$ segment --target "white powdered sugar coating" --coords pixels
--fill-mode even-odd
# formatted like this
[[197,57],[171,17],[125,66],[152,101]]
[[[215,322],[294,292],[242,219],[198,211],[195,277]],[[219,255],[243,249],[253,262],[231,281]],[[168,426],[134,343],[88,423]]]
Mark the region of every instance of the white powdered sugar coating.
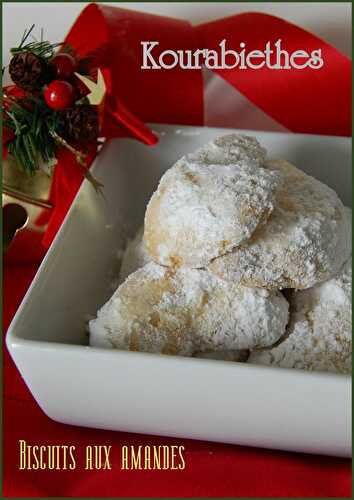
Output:
[[350,373],[352,364],[352,260],[351,255],[337,276],[310,289],[294,292],[291,301],[291,315],[289,327],[283,341],[276,347],[269,350],[253,351],[250,356],[248,361],[252,363],[310,370]]
[[[325,185],[283,160],[265,161],[266,152],[254,138],[231,134],[219,138],[180,159],[163,177],[147,208],[143,241],[143,227],[129,242],[123,256],[119,280],[122,284],[89,323],[90,345],[116,349],[187,356],[199,358],[246,362],[301,369],[351,373],[351,256],[351,211],[343,206],[335,192]],[[298,289],[280,292],[281,288]]]
[[281,293],[258,289],[252,289],[225,282],[206,270],[194,270],[183,268],[174,271],[150,262],[132,274],[117,290],[110,300],[98,311],[97,318],[89,323],[90,345],[109,347],[120,349],[189,356],[197,353],[215,351],[232,351],[269,346],[275,343],[284,333],[288,318],[288,304]]
[[187,160],[192,163],[211,164],[220,164],[224,165],[245,163],[251,165],[259,167],[263,165],[266,155],[266,149],[261,146],[256,138],[248,136],[235,134],[230,134],[219,137],[203,146],[196,151],[186,156]]
[[119,276],[119,283],[121,283],[132,273],[152,260],[146,251],[143,239],[143,234],[144,230],[143,225],[137,232],[134,238],[130,239],[127,244],[125,251],[123,253],[122,261]]
[[[225,148],[219,146],[217,151],[219,156],[212,155],[211,161],[220,160],[218,164],[208,163],[209,157],[199,152],[194,155],[201,158],[199,162],[191,161],[191,155],[184,157],[165,173],[161,179],[157,190],[153,195],[146,209],[144,239],[146,248],[154,261],[163,265],[202,268],[209,264],[213,258],[223,255],[250,238],[259,225],[265,222],[273,210],[276,193],[281,181],[279,174],[255,165],[255,162],[242,157],[239,163],[229,163],[231,158],[238,159],[240,154],[232,154],[232,137],[237,142],[240,136],[228,136],[220,139],[220,145],[226,144]],[[205,153],[216,144],[205,145]]]
[[250,240],[226,255],[215,259],[208,268],[220,277],[241,283],[247,286],[265,287],[269,289],[296,288],[301,289],[308,288],[329,278],[339,271],[350,252],[351,228],[343,205],[334,191],[316,179],[307,175],[283,159],[265,162],[265,167],[283,177],[283,183],[277,193],[276,206],[268,221],[257,229]]

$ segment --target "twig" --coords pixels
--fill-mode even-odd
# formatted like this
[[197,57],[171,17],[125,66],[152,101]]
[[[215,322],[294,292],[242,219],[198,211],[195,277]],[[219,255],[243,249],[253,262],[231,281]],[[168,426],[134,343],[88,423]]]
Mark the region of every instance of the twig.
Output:
[[51,130],[50,133],[56,142],[60,145],[65,148],[69,151],[74,154],[78,163],[83,166],[86,166],[86,161],[87,155],[86,155],[80,151],[77,150],[73,147],[64,139],[55,132],[55,131]]
[[102,189],[104,185],[98,181],[91,173],[86,166],[86,161],[87,155],[77,150],[69,144],[60,136],[54,131],[50,131],[50,133],[56,142],[60,145],[65,148],[69,151],[74,154],[77,162],[83,169],[83,174],[87,180],[91,183],[95,190],[95,191],[99,193],[104,197]]

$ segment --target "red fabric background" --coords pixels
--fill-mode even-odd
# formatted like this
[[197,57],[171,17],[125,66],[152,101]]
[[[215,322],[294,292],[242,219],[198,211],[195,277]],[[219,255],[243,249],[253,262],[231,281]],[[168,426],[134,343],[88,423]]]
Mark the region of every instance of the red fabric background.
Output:
[[[53,422],[44,415],[31,396],[5,349],[4,354],[4,465],[3,495],[10,497],[165,497],[351,497],[351,461],[342,459],[305,455],[211,443],[181,440],[77,428]],[[119,89],[119,99],[143,120],[177,123],[200,123],[202,115],[202,97],[201,74],[194,72],[164,73],[167,80],[162,94],[156,91],[156,76],[152,72],[143,76],[136,70],[137,39],[141,39],[141,28],[147,41],[156,39],[156,26],[167,47],[174,48],[176,40],[185,39],[186,46],[194,46],[196,33],[192,33],[187,23],[169,20],[167,30],[163,18],[146,16],[144,22],[138,14],[127,16],[125,11],[108,7],[99,8],[90,5],[85,22],[92,23],[90,16],[95,15],[95,24],[91,31],[76,27],[69,36],[79,50],[89,51],[98,40],[106,42],[112,35],[121,51],[112,75]],[[295,98],[297,89],[301,89],[302,102],[297,98],[284,104],[285,96],[275,96],[268,72],[244,72],[241,78],[234,79],[231,75],[220,74],[256,104],[292,130],[318,133],[349,134],[350,63],[334,49],[324,44],[331,63],[324,78],[304,84],[303,80],[293,80],[294,88],[290,95]],[[22,438],[30,444],[75,444],[79,451],[87,444],[112,444],[114,451],[112,471],[87,472],[79,468],[73,471],[19,471],[18,442]],[[4,332],[35,273],[43,254],[39,233],[23,232],[6,257],[4,269]],[[119,451],[122,444],[133,445],[184,444],[186,451],[187,468],[183,471],[120,471]],[[243,20],[232,18],[221,22],[206,24],[198,34],[210,47],[218,41],[230,22],[230,33],[241,36],[250,47],[252,41],[248,37],[251,26],[260,44],[269,31],[287,29],[292,45],[287,48],[296,48],[296,38],[304,35],[303,30],[275,18],[261,19],[262,30],[257,30],[246,13]],[[52,223],[53,228],[58,225],[80,183],[76,176],[73,184],[70,170],[65,172],[56,185],[62,195],[64,186],[74,192],[60,200],[61,211]],[[332,101],[330,119],[321,119],[321,103]],[[130,37],[131,52],[125,51],[120,39]],[[318,46],[318,39],[308,33],[307,44]],[[310,111],[305,121],[299,113],[300,104],[303,111]],[[105,14],[107,24],[102,22],[101,11]],[[340,64],[333,73],[334,61]],[[282,91],[287,87],[278,82]],[[266,31],[263,22],[269,23]],[[254,84],[250,93],[250,82]]]

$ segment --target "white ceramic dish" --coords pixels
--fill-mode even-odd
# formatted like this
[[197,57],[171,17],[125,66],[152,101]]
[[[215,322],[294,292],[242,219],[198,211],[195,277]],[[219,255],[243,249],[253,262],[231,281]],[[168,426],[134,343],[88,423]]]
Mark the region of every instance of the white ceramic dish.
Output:
[[[96,195],[91,186],[85,181],[62,227],[41,266],[10,327],[7,337],[7,346],[30,390],[44,412],[54,420],[70,424],[116,430],[184,437],[273,448],[345,456],[351,455],[351,381],[349,376],[281,369],[210,360],[183,358],[91,348],[85,345],[85,320],[88,314],[94,314],[112,293],[111,283],[118,271],[117,248],[121,246],[127,234],[133,234],[142,222],[146,203],[160,176],[178,157],[226,131],[219,129],[154,125],[154,129],[160,134],[160,143],[151,149],[130,139],[116,140],[103,149],[93,167],[95,176],[104,183],[105,199]],[[270,157],[283,157],[333,187],[346,205],[351,205],[351,140],[344,138],[258,132],[248,132],[256,136],[268,148]]]

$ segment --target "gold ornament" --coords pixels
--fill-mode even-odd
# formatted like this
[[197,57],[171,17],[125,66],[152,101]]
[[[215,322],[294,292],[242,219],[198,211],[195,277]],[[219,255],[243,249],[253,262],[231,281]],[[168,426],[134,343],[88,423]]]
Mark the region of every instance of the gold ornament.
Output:
[[20,170],[11,156],[2,162],[3,184],[2,202],[3,216],[3,250],[6,251],[12,240],[20,230],[27,228],[38,232],[42,232],[46,229],[46,225],[38,225],[37,220],[44,211],[49,210],[53,207],[48,200],[51,187],[52,180],[48,173],[39,169],[35,176],[31,177]]

